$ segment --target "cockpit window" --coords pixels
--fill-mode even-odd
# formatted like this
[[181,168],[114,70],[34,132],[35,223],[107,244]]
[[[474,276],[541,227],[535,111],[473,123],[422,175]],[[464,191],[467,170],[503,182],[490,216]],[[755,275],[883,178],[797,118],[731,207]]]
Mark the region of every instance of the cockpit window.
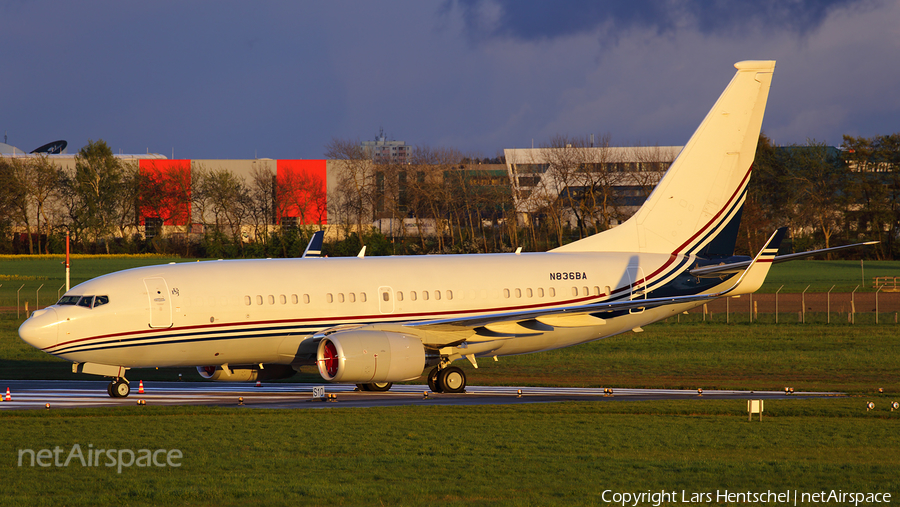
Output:
[[110,303],[109,302],[109,297],[105,295],[96,296],[91,295],[87,296],[63,296],[57,303],[57,305],[75,305],[86,308],[93,308]]

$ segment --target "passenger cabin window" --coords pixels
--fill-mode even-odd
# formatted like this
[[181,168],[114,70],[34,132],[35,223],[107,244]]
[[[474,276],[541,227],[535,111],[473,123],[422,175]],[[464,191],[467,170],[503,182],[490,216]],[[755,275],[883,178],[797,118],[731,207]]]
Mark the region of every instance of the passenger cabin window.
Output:
[[362,292],[364,293],[360,293],[360,302],[364,303],[367,301],[366,294],[366,293]]
[[304,304],[309,304],[310,302],[310,298],[308,294],[304,294],[303,297]]
[[249,305],[248,306],[252,304],[252,298],[249,296],[245,296],[244,301],[245,301],[245,305]]
[[286,296],[282,294],[281,296],[280,294],[280,303],[282,304],[286,304],[287,302]]
[[292,304],[298,304],[298,295],[294,294],[291,295]]
[[451,290],[447,290],[446,293],[446,297],[448,300],[452,300],[453,298],[453,294]]

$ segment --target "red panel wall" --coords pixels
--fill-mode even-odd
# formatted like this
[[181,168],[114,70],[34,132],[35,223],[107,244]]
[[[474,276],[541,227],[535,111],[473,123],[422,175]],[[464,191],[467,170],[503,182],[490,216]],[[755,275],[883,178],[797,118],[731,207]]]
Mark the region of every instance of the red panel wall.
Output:
[[139,163],[139,170],[142,177],[142,193],[139,198],[140,224],[145,225],[145,217],[162,218],[164,225],[188,226],[191,222],[190,186],[191,182],[191,160],[149,160],[141,159]]
[[327,193],[326,160],[277,160],[277,175],[276,206],[280,223],[280,217],[296,217],[300,225],[327,224]]

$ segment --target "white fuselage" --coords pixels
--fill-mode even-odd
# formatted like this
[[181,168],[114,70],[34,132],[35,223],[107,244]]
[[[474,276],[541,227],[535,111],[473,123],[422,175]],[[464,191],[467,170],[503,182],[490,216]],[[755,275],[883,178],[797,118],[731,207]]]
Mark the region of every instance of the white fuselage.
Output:
[[[55,305],[35,313],[19,333],[37,348],[74,362],[134,367],[159,367],[273,363],[292,364],[302,344],[318,332],[335,326],[417,321],[573,306],[615,299],[641,298],[644,288],[664,283],[687,265],[688,257],[653,254],[599,253],[540,253],[396,257],[242,260],[171,264],[133,269],[102,276],[73,287],[66,295],[107,295],[109,303],[90,308],[73,305]],[[496,325],[497,338],[470,337],[480,345],[472,350],[477,355],[511,355],[563,347],[621,333],[684,310],[691,305],[676,305],[612,318],[596,326],[555,327],[510,331]],[[427,336],[422,341],[436,349],[446,345]]]

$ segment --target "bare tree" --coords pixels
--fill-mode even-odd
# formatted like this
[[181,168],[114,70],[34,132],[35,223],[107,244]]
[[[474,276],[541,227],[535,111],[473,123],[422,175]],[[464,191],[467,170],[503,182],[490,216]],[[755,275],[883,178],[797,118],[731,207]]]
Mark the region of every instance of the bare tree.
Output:
[[358,140],[344,140],[334,138],[325,146],[325,157],[339,162],[339,174],[336,188],[332,197],[332,204],[347,233],[354,227],[360,236],[372,221],[373,216],[375,189],[375,168],[374,164]]
[[243,178],[238,177],[228,170],[220,168],[207,170],[199,167],[195,172],[194,178],[195,200],[199,205],[199,210],[205,222],[212,216],[215,234],[220,235],[230,234],[232,242],[243,253],[243,247],[242,228],[244,220],[249,213],[250,203],[249,192]]

